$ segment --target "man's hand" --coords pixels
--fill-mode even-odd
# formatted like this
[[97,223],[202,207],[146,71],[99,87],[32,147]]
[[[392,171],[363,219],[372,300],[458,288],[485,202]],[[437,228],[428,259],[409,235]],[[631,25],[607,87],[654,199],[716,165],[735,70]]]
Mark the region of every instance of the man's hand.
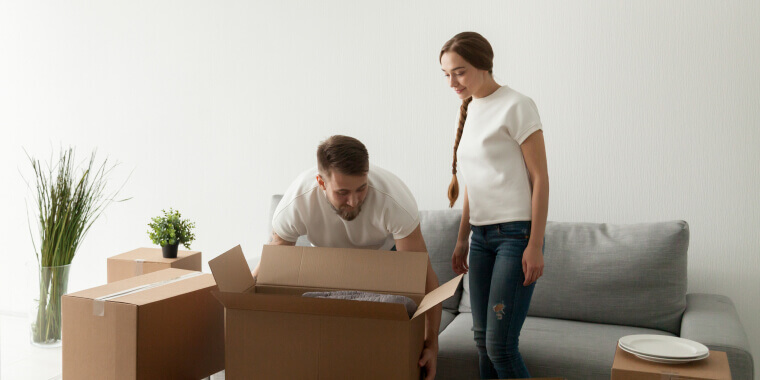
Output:
[[[280,245],[293,246],[297,243],[291,242],[283,239],[273,232],[272,235],[272,240],[267,244],[272,245]],[[259,270],[260,265],[260,261],[251,273],[254,279],[254,286],[257,282],[257,278]]]
[[437,364],[438,347],[437,343],[428,343],[426,340],[420,359],[418,363],[419,366],[424,368],[425,380],[431,380],[435,379]]
[[[425,313],[425,344],[418,363],[419,366],[424,368],[426,375],[425,380],[431,380],[435,378],[436,371],[438,348],[437,338],[440,325],[442,306],[439,304]],[[396,240],[396,246],[398,251],[419,252],[426,252],[426,248],[419,224],[414,231],[408,236],[402,239]],[[428,258],[425,290],[426,294],[434,290],[438,287],[438,279],[433,269],[429,258]]]

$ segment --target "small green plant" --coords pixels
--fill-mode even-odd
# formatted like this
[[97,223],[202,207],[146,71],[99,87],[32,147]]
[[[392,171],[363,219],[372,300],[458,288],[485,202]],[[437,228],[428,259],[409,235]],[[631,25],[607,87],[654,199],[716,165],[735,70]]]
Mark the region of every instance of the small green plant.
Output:
[[196,237],[192,231],[195,227],[195,223],[185,219],[181,219],[181,214],[176,210],[170,208],[169,212],[162,210],[164,215],[151,218],[152,222],[147,225],[151,228],[148,231],[151,241],[155,244],[162,246],[181,244],[185,246],[185,248],[190,249],[190,245]]

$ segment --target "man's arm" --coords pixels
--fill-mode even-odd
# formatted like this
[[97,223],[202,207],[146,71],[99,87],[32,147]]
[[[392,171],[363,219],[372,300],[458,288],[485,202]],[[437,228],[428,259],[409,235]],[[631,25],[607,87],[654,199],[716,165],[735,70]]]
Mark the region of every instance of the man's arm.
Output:
[[[438,334],[440,326],[442,308],[442,304],[438,305],[428,310],[425,314],[425,347],[422,353],[419,364],[426,368],[426,379],[432,379],[435,377],[438,351]],[[412,233],[403,239],[396,240],[396,249],[399,251],[416,252],[427,252],[426,246],[421,231],[419,224]],[[432,267],[429,257],[428,259],[426,282],[426,294],[430,292],[438,287],[438,279]]]
[[[280,237],[274,232],[272,234],[272,240],[267,244],[270,245],[282,245],[293,246],[297,243],[285,240]],[[254,283],[257,279],[257,277],[259,270],[259,268],[260,264],[257,264],[256,268],[252,271],[252,274],[254,278]]]
[[280,245],[295,246],[296,242],[286,241],[288,240],[283,239],[274,232],[272,234],[272,240],[267,244],[270,245]]

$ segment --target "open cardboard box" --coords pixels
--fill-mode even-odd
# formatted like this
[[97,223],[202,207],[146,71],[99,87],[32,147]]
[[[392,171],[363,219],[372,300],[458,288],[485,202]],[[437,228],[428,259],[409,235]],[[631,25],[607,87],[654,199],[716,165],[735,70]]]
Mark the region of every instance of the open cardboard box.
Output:
[[[369,250],[265,245],[263,249],[256,285],[240,246],[234,248],[210,261],[209,265],[219,288],[219,292],[212,292],[225,307],[225,374],[231,379],[419,379],[421,371],[418,362],[424,343],[425,312],[454,295],[462,275],[455,278],[426,295],[425,288],[428,260],[427,252],[396,252]],[[411,319],[404,306],[399,304],[301,297],[306,291],[356,290],[408,296],[419,305]]]
[[201,379],[224,369],[224,309],[210,292],[217,288],[211,274],[170,268],[62,296],[62,359],[63,379]]
[[107,284],[128,278],[161,270],[171,268],[199,271],[202,271],[202,253],[199,251],[190,251],[178,250],[177,258],[164,258],[161,248],[140,248],[107,258]]

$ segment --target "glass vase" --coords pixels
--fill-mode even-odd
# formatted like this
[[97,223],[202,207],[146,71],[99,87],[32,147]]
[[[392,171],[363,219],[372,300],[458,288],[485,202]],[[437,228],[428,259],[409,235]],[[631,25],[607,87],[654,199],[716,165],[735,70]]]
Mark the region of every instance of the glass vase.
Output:
[[67,265],[47,267],[36,267],[37,285],[30,316],[31,326],[30,337],[32,345],[43,347],[60,347],[62,339],[61,310],[61,298],[67,291],[71,264]]

